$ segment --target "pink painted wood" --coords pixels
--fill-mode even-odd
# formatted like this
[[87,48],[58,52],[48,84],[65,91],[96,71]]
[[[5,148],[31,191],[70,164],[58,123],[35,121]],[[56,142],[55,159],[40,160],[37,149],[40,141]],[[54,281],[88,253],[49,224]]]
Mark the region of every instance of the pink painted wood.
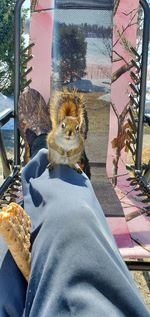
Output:
[[[31,16],[30,27],[30,43],[35,43],[35,45],[32,49],[33,58],[28,64],[29,67],[32,66],[33,70],[31,75],[29,75],[28,80],[32,75],[32,82],[30,86],[40,92],[44,98],[47,103],[50,96],[50,84],[51,62],[51,50],[53,23],[53,16],[51,11],[42,11],[39,13],[34,12]],[[39,10],[48,8],[53,7],[53,0],[38,0],[38,3],[35,9]]]
[[107,220],[107,222],[112,232],[118,247],[120,248],[118,249],[124,249],[128,247],[130,247],[130,249],[133,245],[129,232],[125,219],[126,218],[120,217],[108,217]]
[[[137,196],[138,192],[134,190],[134,187],[130,185],[127,179],[129,176],[126,169],[126,154],[123,148],[119,161],[117,174],[121,176],[117,178],[117,185],[115,189],[121,203],[125,217],[124,219],[113,218],[107,219],[109,225],[116,240],[118,246],[123,257],[128,258],[126,257],[137,258],[150,257],[150,219],[145,215],[143,210],[145,206]],[[113,36],[113,57],[112,72],[113,74],[122,66],[127,62],[134,58],[127,46],[127,43],[132,46],[136,47],[136,26],[139,1],[137,0],[126,0],[128,1],[121,0],[115,16],[114,15]],[[111,100],[119,116],[129,101],[129,95],[130,91],[129,82],[131,82],[130,73],[125,71],[117,80],[112,83],[111,90]],[[118,121],[115,112],[111,106],[110,113],[110,122],[109,139],[107,161],[107,172],[109,177],[113,177],[113,159],[115,159],[115,153],[111,141],[117,137],[118,127]],[[122,55],[122,60],[115,62],[118,57]],[[119,35],[122,34],[124,29],[123,37]]]
[[[109,217],[108,219],[107,217],[107,222],[116,242],[116,243],[123,258],[126,259],[130,258],[131,259],[137,259],[150,258],[150,254],[149,249],[147,251],[146,248],[149,248],[149,238],[147,234],[148,242],[147,240],[148,244],[146,247],[142,247],[135,242],[131,239],[133,233],[133,227],[128,226],[126,221],[125,218],[113,217]],[[136,235],[136,239],[137,237],[139,238],[140,237],[139,232],[139,220],[138,223]],[[142,223],[143,227],[145,227],[145,223]],[[144,235],[144,240],[145,238],[145,233]]]

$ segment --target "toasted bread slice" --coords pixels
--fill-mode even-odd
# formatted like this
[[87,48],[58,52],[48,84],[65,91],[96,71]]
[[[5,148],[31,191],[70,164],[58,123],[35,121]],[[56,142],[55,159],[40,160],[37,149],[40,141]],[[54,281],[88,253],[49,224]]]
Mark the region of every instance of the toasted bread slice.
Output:
[[21,206],[13,202],[8,205],[8,207],[3,207],[1,211],[0,212],[0,234],[2,234],[3,238],[5,241],[18,267],[22,273],[26,280],[28,280],[29,275],[30,271],[30,264],[31,260],[30,245],[31,223],[30,217],[27,214]]

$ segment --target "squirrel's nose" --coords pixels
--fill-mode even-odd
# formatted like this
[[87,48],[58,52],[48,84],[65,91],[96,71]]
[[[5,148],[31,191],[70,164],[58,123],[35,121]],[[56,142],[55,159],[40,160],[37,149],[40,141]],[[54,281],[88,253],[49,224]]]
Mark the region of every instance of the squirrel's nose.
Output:
[[71,129],[66,131],[66,135],[70,137],[73,133],[73,131]]

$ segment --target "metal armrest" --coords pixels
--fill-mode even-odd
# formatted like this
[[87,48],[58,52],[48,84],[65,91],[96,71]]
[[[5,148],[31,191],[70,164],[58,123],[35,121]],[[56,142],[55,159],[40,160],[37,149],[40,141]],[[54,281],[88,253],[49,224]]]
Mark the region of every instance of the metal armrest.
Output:
[[1,112],[0,113],[0,128],[7,123],[10,119],[11,118],[13,118],[14,114],[13,110],[10,108],[8,108],[6,109]]

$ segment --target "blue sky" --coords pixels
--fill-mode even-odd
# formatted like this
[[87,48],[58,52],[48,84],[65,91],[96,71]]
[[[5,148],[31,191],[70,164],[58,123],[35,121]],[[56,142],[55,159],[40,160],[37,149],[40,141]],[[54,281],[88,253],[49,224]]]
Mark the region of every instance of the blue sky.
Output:
[[24,8],[29,8],[30,6],[30,0],[26,0],[23,5]]

